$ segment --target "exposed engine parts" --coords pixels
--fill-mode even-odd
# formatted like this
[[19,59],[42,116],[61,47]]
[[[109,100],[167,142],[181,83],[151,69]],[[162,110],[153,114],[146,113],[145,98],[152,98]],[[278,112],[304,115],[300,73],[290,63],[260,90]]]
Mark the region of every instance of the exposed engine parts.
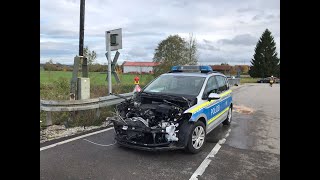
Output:
[[131,143],[138,145],[140,144],[146,146],[156,146],[167,145],[170,143],[178,141],[179,125],[183,119],[182,113],[190,106],[190,101],[183,97],[179,99],[177,98],[152,97],[144,96],[145,97],[138,96],[132,99],[127,100],[116,106],[116,116],[108,118],[113,122],[116,134],[116,140]]

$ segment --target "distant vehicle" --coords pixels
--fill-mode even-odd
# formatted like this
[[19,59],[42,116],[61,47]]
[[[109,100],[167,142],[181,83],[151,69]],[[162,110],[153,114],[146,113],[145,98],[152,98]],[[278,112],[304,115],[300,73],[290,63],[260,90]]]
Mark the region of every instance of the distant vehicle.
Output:
[[235,76],[225,76],[229,79],[235,79]]
[[[258,83],[269,83],[271,78],[272,77],[269,77],[265,78],[261,78],[261,79],[256,82]],[[275,83],[280,83],[280,79],[276,77],[274,77],[275,81]]]

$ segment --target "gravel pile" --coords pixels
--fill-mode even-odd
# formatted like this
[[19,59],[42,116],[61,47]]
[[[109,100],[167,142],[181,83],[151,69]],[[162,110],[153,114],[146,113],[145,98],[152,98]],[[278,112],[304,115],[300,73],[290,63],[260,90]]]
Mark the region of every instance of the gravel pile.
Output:
[[40,131],[40,143],[46,142],[47,141],[64,137],[66,137],[84,132],[99,128],[104,127],[106,127],[107,124],[105,122],[100,126],[95,126],[81,127],[65,128],[65,126],[63,125],[54,125],[50,126],[45,129]]

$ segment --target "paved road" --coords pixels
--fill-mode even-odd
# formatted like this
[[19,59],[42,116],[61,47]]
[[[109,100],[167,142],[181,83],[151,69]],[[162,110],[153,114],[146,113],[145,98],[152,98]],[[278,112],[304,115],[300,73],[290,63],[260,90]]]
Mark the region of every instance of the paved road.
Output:
[[101,144],[113,144],[113,130],[111,130],[41,151],[40,152],[40,178],[43,179],[157,179],[189,179],[216,144],[227,132],[231,127],[231,131],[226,141],[214,157],[204,172],[198,179],[280,179],[280,85],[277,84],[270,88],[267,84],[249,84],[241,86],[234,91],[234,101],[235,105],[244,106],[254,109],[253,114],[245,114],[234,112],[233,120],[233,124],[229,127],[220,126],[208,135],[206,146],[200,154],[189,154],[182,151],[154,152],[148,152],[123,148],[114,145],[106,147],[96,145],[84,140],[85,139]]

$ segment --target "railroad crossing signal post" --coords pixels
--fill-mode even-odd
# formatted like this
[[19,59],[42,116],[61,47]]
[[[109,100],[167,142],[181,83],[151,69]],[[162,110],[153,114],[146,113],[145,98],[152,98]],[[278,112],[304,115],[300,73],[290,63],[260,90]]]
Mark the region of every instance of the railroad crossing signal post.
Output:
[[106,37],[106,52],[107,50],[106,56],[108,60],[108,70],[107,74],[108,84],[109,94],[113,93],[112,92],[112,81],[111,74],[113,74],[118,83],[120,81],[115,71],[115,67],[112,68],[112,64],[113,64],[114,67],[120,54],[117,50],[117,52],[113,62],[111,62],[111,51],[122,49],[122,29],[120,28],[121,29],[109,30],[111,31],[106,31],[105,35]]
[[[108,84],[109,94],[113,93],[112,92],[112,88],[111,73],[111,61],[110,42],[108,41],[107,40],[106,49],[108,53],[107,52],[108,66]],[[107,31],[106,34],[107,39],[109,40],[110,38],[110,31]]]
[[[117,51],[115,56],[112,62],[111,63],[111,72],[114,76],[116,81],[118,82],[116,83],[120,83],[120,80],[117,74],[116,69],[116,65],[118,58],[120,54],[118,51]],[[107,75],[106,79],[108,82],[109,73],[109,69]],[[108,53],[106,53],[106,57],[108,58]]]

